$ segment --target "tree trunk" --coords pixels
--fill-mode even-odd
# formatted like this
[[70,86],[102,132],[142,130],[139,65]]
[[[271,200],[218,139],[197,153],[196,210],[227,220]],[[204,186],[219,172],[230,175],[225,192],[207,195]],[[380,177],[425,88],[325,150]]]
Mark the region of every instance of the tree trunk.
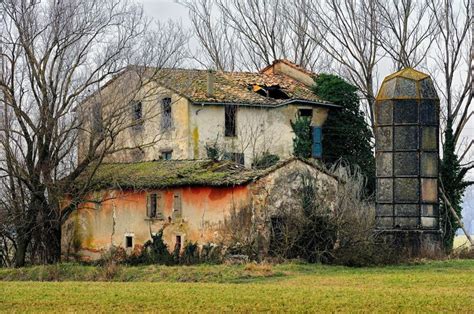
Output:
[[26,236],[24,231],[23,233],[18,235],[17,241],[17,245],[15,253],[15,267],[21,267],[25,266],[26,253],[28,246],[30,242],[30,237]]

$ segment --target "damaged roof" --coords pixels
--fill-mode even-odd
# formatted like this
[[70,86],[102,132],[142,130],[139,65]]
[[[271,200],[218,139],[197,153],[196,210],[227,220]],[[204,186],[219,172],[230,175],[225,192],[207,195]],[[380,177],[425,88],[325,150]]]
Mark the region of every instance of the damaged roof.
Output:
[[[164,77],[158,81],[164,86],[176,92],[196,104],[219,104],[228,103],[232,104],[278,106],[296,102],[306,103],[311,105],[330,106],[337,107],[329,102],[322,100],[314,94],[310,87],[288,76],[281,74],[270,74],[246,72],[221,72],[223,71],[211,72],[214,77],[213,91],[212,95],[208,95],[207,88],[207,78],[210,71],[206,70],[169,69],[164,71],[159,75]],[[289,97],[279,99],[262,95],[262,94],[255,92],[255,86],[273,88],[278,88]]]
[[[268,168],[262,170],[248,169],[231,161],[223,161],[217,162],[210,160],[165,160],[131,163],[107,163],[100,165],[97,169],[90,182],[90,186],[91,190],[97,190],[109,188],[128,189],[143,189],[162,188],[184,186],[208,186],[221,187],[242,185],[256,180],[278,169],[295,160],[299,160],[331,176],[336,177],[325,170],[314,162],[300,159],[293,157]],[[92,167],[75,181],[78,186],[82,185],[91,175]]]

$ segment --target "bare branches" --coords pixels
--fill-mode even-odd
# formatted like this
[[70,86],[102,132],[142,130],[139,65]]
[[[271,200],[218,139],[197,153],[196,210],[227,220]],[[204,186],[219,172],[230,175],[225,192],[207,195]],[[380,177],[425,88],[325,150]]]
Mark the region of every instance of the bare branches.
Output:
[[380,45],[393,61],[395,70],[400,70],[406,67],[417,67],[422,63],[426,63],[426,58],[430,48],[437,34],[437,30],[434,24],[434,16],[428,7],[428,3],[423,1],[401,0],[384,1],[376,0],[377,8],[380,13],[381,32],[379,37]]
[[[169,22],[155,25],[145,16],[141,7],[127,0],[86,0],[48,1],[5,0],[0,3],[2,14],[0,35],[2,70],[0,77],[2,120],[0,126],[0,176],[4,177],[5,190],[11,200],[21,199],[23,204],[10,204],[21,216],[11,216],[17,237],[18,255],[16,259],[19,266],[24,262],[26,249],[33,236],[40,247],[56,250],[43,254],[48,258],[57,259],[61,224],[63,218],[61,201],[67,193],[76,205],[87,188],[77,190],[71,189],[72,181],[92,164],[97,165],[109,154],[118,151],[116,140],[120,134],[131,128],[129,100],[138,94],[141,88],[157,78],[163,67],[175,67],[185,55],[185,47],[188,38],[179,25]],[[102,124],[103,131],[84,138],[91,116],[84,101],[91,99],[103,102],[100,114],[104,113]],[[122,82],[122,91],[108,96],[106,102],[97,91],[113,78],[125,70],[134,74],[133,81]],[[78,161],[77,150],[78,144],[86,157]],[[49,236],[56,247],[48,247],[48,242],[41,242]],[[149,94],[157,89],[148,89]],[[139,95],[144,98],[151,95]]]

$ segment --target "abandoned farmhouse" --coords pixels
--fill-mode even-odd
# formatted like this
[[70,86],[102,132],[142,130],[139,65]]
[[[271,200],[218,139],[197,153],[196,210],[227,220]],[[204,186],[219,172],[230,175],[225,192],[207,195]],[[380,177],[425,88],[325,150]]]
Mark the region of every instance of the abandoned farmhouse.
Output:
[[[85,143],[97,132],[102,132],[103,121],[121,110],[117,99],[126,100],[125,110],[133,125],[116,138],[116,153],[106,157],[104,164],[100,165],[92,178],[93,191],[89,195],[90,202],[83,203],[63,227],[63,250],[65,254],[75,253],[83,259],[95,259],[112,245],[126,248],[129,252],[149,240],[152,234],[163,229],[163,238],[170,249],[183,246],[187,240],[201,244],[221,242],[227,235],[225,229],[229,227],[231,214],[246,208],[254,229],[262,240],[261,250],[265,253],[269,246],[271,224],[279,210],[289,209],[300,201],[293,195],[301,184],[301,175],[307,173],[316,179],[323,200],[329,208],[334,201],[338,180],[313,161],[302,160],[292,157],[294,134],[290,123],[300,116],[310,118],[313,138],[312,153],[315,158],[321,157],[321,129],[330,111],[338,106],[318,99],[311,89],[313,79],[311,73],[285,60],[278,60],[258,73],[229,73],[179,69],[161,70],[167,74],[160,80],[153,80],[132,94],[134,74],[125,72],[112,79],[99,93],[93,94],[83,103],[86,125],[80,143]],[[251,168],[254,162],[266,154],[277,155],[281,161],[265,169]],[[213,160],[208,158],[211,149],[222,154]],[[80,145],[78,150],[79,158],[84,158],[84,148]]]

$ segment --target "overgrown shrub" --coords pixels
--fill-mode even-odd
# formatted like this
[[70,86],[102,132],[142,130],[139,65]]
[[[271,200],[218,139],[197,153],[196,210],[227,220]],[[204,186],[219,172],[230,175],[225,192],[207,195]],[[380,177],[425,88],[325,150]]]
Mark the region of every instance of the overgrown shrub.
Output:
[[222,263],[223,257],[223,251],[222,246],[212,243],[207,243],[202,246],[200,254],[200,262],[203,263],[214,264],[218,264]]
[[265,153],[254,161],[252,167],[256,169],[265,169],[270,167],[276,164],[280,159],[281,158],[277,155],[272,154],[268,153]]
[[309,262],[316,262],[336,264],[351,266],[363,266],[396,263],[399,259],[391,244],[387,243],[374,232],[375,216],[375,207],[371,201],[363,198],[364,194],[365,178],[356,167],[349,167],[339,162],[331,171],[337,174],[341,180],[335,199],[335,204],[332,210],[322,205],[322,201],[318,199],[318,188],[315,180],[307,173],[302,173],[302,185],[298,193],[301,204],[300,208],[293,208],[279,214],[279,219],[273,221],[272,239],[270,251],[274,256],[290,259],[301,258]]
[[200,262],[199,253],[199,248],[196,242],[186,242],[185,247],[184,245],[183,251],[180,257],[180,263],[182,264],[189,265],[196,264]]

